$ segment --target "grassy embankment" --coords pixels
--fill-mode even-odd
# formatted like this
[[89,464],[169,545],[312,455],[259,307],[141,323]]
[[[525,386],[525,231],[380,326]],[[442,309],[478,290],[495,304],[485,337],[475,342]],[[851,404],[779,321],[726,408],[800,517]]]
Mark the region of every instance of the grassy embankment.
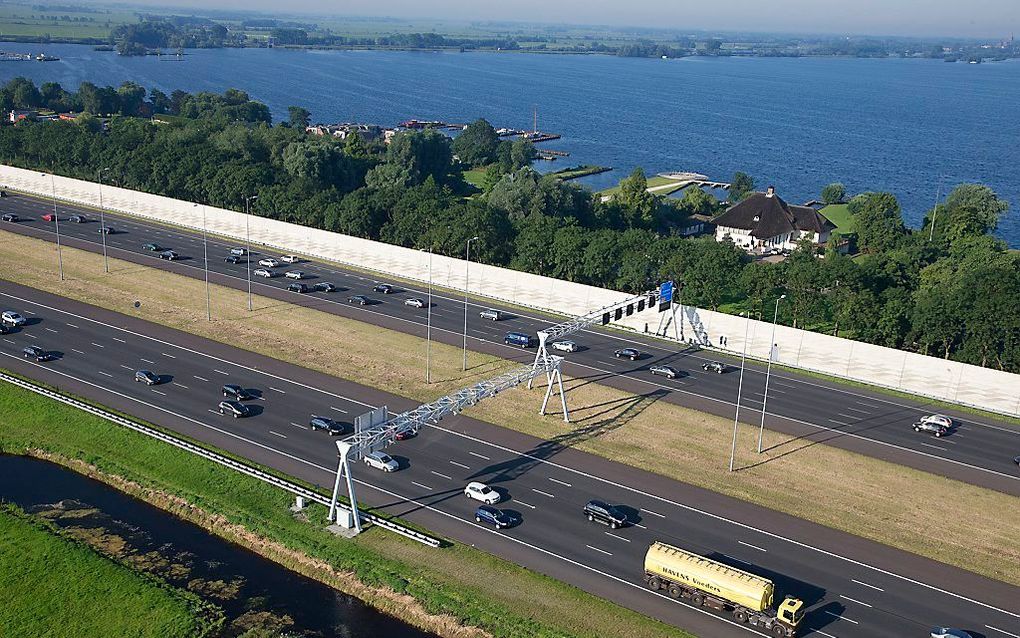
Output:
[[113,28],[122,24],[134,23],[138,21],[138,17],[130,12],[75,10],[68,6],[66,10],[26,4],[8,4],[0,7],[0,39],[7,41],[17,41],[36,42],[48,36],[50,40],[91,42],[107,40]]
[[[739,498],[1020,586],[1020,527],[1000,514],[1018,511],[1014,497],[830,447],[765,431],[766,454],[756,455],[757,428],[741,426],[736,473],[725,472],[733,422],[664,402],[653,391],[640,397],[597,384],[599,377],[566,380],[574,422],[566,425],[557,416],[537,417],[541,390],[506,392],[469,410],[470,416]],[[508,364],[503,359],[472,353],[468,374],[460,371],[460,349],[436,343],[432,345],[433,385],[425,386],[421,379],[424,339],[266,298],[256,298],[256,311],[248,314],[244,292],[218,287],[212,296],[214,321],[206,322],[202,281],[111,259],[112,274],[103,276],[101,256],[64,248],[65,281],[59,284],[54,276],[55,248],[49,243],[0,232],[0,264],[17,264],[17,268],[0,267],[0,276],[11,272],[22,283],[146,319],[419,400],[430,400],[489,375]],[[969,521],[966,526],[944,526],[946,518]],[[920,529],[941,529],[938,538],[916,532]],[[817,436],[823,442],[839,434],[824,433]],[[130,306],[135,298],[143,303],[139,311]],[[378,359],[379,350],[389,353],[385,361]],[[331,334],[330,342],[322,342],[321,334]]]
[[565,168],[554,171],[549,174],[565,181],[610,171],[612,168],[596,165],[580,165],[578,166]]
[[[217,631],[215,617],[199,610],[203,603],[197,596],[168,586],[149,576],[144,576],[97,553],[87,546],[72,539],[41,519],[27,515],[11,505],[0,504],[0,601],[0,625],[4,636],[45,636],[51,638],[104,638],[110,636],[130,636],[140,638],[189,638],[212,635]],[[6,396],[0,404],[7,407]]]
[[836,225],[836,231],[844,235],[855,231],[854,220],[846,204],[834,204],[825,206],[820,211],[823,215]]
[[[291,496],[266,484],[78,410],[5,383],[0,385],[0,452],[33,455],[56,461],[168,510],[282,564],[360,598],[397,617],[444,636],[469,637],[535,638],[576,636],[693,638],[690,634],[662,624],[570,587],[460,544],[435,550],[374,527],[352,540],[339,539],[324,530],[325,508],[313,505],[302,518],[288,512]],[[105,635],[147,635],[127,631]]]

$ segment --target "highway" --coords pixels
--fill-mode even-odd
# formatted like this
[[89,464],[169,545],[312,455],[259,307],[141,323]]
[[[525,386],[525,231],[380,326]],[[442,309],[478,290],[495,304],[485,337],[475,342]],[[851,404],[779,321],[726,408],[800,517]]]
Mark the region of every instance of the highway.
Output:
[[[389,448],[402,467],[391,474],[360,466],[354,471],[361,500],[448,536],[705,636],[744,636],[757,633],[714,612],[695,609],[642,588],[642,553],[655,539],[672,543],[776,580],[779,595],[791,594],[805,601],[809,609],[800,635],[836,638],[925,636],[933,624],[957,625],[987,638],[1020,638],[1020,592],[1018,588],[727,497],[568,448],[570,441],[543,441],[459,415]],[[394,411],[414,407],[408,400],[178,331],[7,282],[0,282],[0,304],[28,316],[28,324],[0,338],[0,366],[102,403],[320,485],[330,487],[337,457],[332,438],[306,428],[311,414],[322,414],[346,421],[382,403]],[[473,522],[474,503],[462,495],[463,486],[470,480],[486,481],[505,495],[501,505],[520,519],[514,527],[498,532]],[[241,420],[216,413],[222,384],[234,383],[255,391],[255,415]],[[587,521],[581,514],[582,505],[594,497],[625,507],[632,524],[616,531]],[[21,349],[36,344],[56,357],[42,364],[23,358]],[[145,368],[163,376],[162,383],[150,387],[134,381],[134,370]],[[537,407],[541,392],[531,392]]]
[[[1020,427],[991,418],[928,406],[924,400],[911,400],[782,370],[773,372],[769,387],[766,426],[810,443],[821,442],[1014,495],[1020,496],[1020,472],[1012,459],[1020,453]],[[709,351],[689,349],[678,352],[664,340],[597,329],[573,336],[583,349],[566,355],[565,373],[640,394],[664,390],[664,400],[727,417],[733,417],[737,393],[739,362]],[[363,272],[304,259],[300,264],[270,268],[281,275],[270,279],[251,277],[254,293],[298,303],[313,304],[318,309],[424,337],[427,310],[403,305],[406,298],[427,296],[421,287],[398,285],[392,295],[373,293],[376,281]],[[118,258],[201,278],[203,269],[202,235],[123,216],[107,215],[107,222],[117,233],[107,236],[109,254]],[[469,303],[468,345],[474,350],[529,362],[534,352],[503,344],[507,331],[534,333],[552,323],[548,318],[506,308],[507,318],[497,322],[480,319],[479,312],[487,307],[502,308],[496,303]],[[52,210],[52,203],[14,194],[0,201],[0,212],[13,212],[25,218],[18,223],[0,222],[0,229],[53,240],[55,226],[38,218]],[[98,217],[92,212],[60,204],[61,231],[63,243],[97,252],[101,251]],[[457,346],[461,345],[464,316],[463,298],[439,293],[433,297],[432,338]],[[210,236],[209,263],[212,281],[244,290],[247,286],[246,263],[224,263],[229,248],[241,245]],[[741,419],[752,424],[760,423],[765,381],[765,366],[749,363],[741,403]],[[957,426],[941,439],[913,431],[911,426],[919,417],[936,411],[951,414]],[[303,271],[309,284],[329,281],[339,290],[302,295],[285,290],[290,281],[281,274],[294,268]],[[684,373],[675,381],[649,375],[649,365],[670,364]],[[184,258],[170,263],[141,247],[149,242],[177,251]],[[628,346],[638,348],[645,356],[634,362],[613,357],[614,350]],[[722,375],[703,371],[702,364],[715,358],[730,363],[729,371]],[[278,252],[255,250],[251,257],[253,271],[262,257],[279,257]],[[82,225],[65,221],[71,213],[85,213],[91,221]],[[373,303],[363,306],[347,302],[352,294],[365,294]]]

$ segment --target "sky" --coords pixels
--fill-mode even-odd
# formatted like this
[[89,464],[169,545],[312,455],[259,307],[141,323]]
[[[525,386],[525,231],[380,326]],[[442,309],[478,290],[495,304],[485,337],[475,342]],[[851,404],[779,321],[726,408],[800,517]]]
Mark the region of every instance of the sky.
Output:
[[475,0],[291,0],[283,4],[276,0],[131,0],[132,4],[256,10],[279,14],[284,12],[454,20],[495,20],[581,24],[602,24],[721,31],[1006,38],[1012,30],[1020,31],[1020,0],[713,0],[709,3],[702,0],[507,0],[501,3]]

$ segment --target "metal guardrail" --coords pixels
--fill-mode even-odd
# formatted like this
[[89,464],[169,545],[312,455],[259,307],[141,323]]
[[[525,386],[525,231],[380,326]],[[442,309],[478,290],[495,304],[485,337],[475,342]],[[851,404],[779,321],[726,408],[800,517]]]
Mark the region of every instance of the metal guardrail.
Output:
[[[84,402],[37,385],[19,378],[0,372],[0,379],[24,389],[71,406],[152,438],[156,439],[262,481],[296,495],[328,507],[330,503],[329,497],[239,461],[230,458],[161,431],[130,420]],[[441,543],[439,539],[412,529],[382,517],[368,513],[359,513],[362,518],[373,524],[436,549]]]

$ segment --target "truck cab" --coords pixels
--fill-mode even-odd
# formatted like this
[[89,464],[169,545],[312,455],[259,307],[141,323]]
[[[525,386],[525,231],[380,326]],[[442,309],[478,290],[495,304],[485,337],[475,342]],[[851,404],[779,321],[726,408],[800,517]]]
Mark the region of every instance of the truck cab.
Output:
[[778,607],[776,616],[779,621],[788,626],[791,630],[795,630],[797,626],[804,616],[803,601],[788,595],[783,602]]

